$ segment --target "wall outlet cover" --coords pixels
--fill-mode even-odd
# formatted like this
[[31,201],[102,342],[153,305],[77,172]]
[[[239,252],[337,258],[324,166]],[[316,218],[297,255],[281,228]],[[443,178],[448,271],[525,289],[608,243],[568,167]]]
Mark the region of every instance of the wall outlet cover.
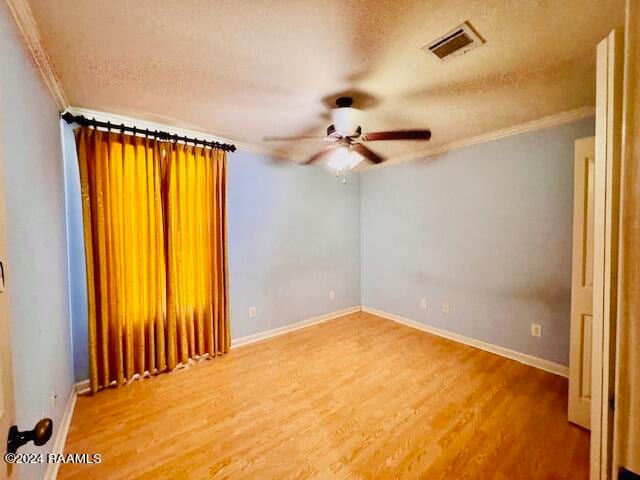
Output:
[[538,338],[542,337],[542,329],[541,325],[532,323],[530,327],[531,333],[531,335]]

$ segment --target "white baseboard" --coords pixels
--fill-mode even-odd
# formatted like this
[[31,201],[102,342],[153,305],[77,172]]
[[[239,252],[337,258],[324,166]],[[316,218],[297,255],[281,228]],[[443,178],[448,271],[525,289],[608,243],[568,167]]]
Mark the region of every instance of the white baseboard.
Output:
[[[53,429],[56,432],[54,442],[50,453],[55,455],[64,453],[64,449],[76,402],[77,396],[76,390],[74,388],[71,392],[64,410],[63,416],[58,427]],[[49,463],[45,475],[45,480],[56,480],[58,471],[60,464],[58,463]]]
[[[236,348],[317,324],[348,314],[360,311],[367,312],[389,320],[467,345],[487,351],[543,370],[552,373],[568,378],[569,370],[567,366],[544,359],[512,350],[486,342],[418,322],[408,318],[386,312],[370,307],[362,305],[352,307],[322,315],[252,335],[232,340],[231,348]],[[89,379],[76,383],[75,388],[76,394],[83,394],[90,390]]]
[[[252,335],[232,340],[231,348],[235,348],[250,344],[314,325],[349,314],[362,311],[444,338],[473,347],[567,378],[569,374],[569,367],[551,361],[515,351],[479,340],[420,323],[411,319],[362,305],[352,307],[322,315],[277,328]],[[76,401],[77,395],[89,391],[89,380],[84,380],[75,384],[75,389],[69,398],[60,427],[57,431],[55,442],[51,453],[63,453],[66,440]],[[45,477],[46,480],[56,480],[59,464],[49,464]]]
[[90,391],[90,383],[89,379],[88,379],[75,383],[75,393],[79,395],[82,394],[86,393]]
[[360,305],[322,315],[277,328],[252,335],[232,340],[231,344],[231,348],[234,348],[249,344],[263,340],[317,324],[342,316],[360,311]]
[[[231,344],[231,348],[235,348],[253,343],[313,325],[317,324],[342,316],[360,311],[361,307],[359,305],[337,311],[304,320],[278,328],[262,332],[252,335],[232,340]],[[86,393],[90,390],[90,383],[88,379],[75,383],[75,393],[78,395]]]
[[551,361],[512,350],[486,342],[424,324],[408,318],[393,314],[369,307],[363,305],[361,309],[365,312],[414,328],[451,340],[473,347],[508,358],[533,367],[567,378],[569,375],[569,368],[565,366]]

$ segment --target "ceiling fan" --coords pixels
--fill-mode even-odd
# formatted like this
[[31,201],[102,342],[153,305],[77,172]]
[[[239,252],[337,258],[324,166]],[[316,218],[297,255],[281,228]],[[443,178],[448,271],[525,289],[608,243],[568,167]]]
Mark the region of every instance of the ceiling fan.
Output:
[[329,165],[338,171],[355,167],[364,158],[376,165],[387,160],[363,144],[366,142],[396,140],[417,140],[428,141],[431,136],[431,131],[427,129],[421,130],[404,130],[363,133],[359,123],[360,111],[352,107],[354,99],[345,96],[337,99],[335,108],[331,108],[331,116],[332,124],[327,127],[327,136],[269,137],[263,137],[263,141],[292,141],[312,139],[323,139],[332,143],[307,159],[303,164],[312,164],[324,157],[331,154]]

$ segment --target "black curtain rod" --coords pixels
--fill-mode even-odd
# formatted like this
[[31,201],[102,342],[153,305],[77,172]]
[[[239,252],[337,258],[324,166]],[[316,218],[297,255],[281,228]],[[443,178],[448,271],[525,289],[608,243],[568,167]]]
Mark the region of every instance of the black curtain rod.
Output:
[[76,123],[85,126],[91,126],[95,128],[100,127],[109,130],[114,130],[124,132],[132,132],[134,135],[138,133],[164,140],[182,141],[196,144],[200,144],[204,146],[232,152],[236,152],[236,146],[232,144],[228,144],[198,139],[174,134],[164,131],[141,129],[135,127],[130,127],[123,124],[114,124],[110,122],[104,122],[94,119],[89,119],[81,115],[79,116],[74,115],[69,112],[66,112],[60,116],[68,123]]

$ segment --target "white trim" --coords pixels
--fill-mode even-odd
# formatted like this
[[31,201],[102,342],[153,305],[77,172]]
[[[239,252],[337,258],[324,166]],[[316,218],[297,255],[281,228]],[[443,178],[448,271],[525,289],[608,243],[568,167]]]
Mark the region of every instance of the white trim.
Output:
[[[420,323],[405,317],[400,316],[362,305],[356,306],[314,317],[281,327],[233,340],[231,345],[233,349],[254,343],[328,321],[342,316],[361,311],[444,338],[473,347],[567,378],[569,374],[568,367],[554,362],[529,355],[441,329]],[[77,395],[89,391],[89,380],[85,380],[75,384],[75,390],[70,397],[51,453],[63,453],[64,447],[76,401]],[[45,478],[47,480],[55,480],[59,466],[59,464],[49,464]]]
[[[52,95],[61,112],[67,110],[77,115],[84,115],[104,119],[113,118],[115,123],[134,123],[139,126],[147,128],[168,130],[183,136],[195,136],[209,140],[228,142],[234,143],[240,150],[272,156],[277,156],[273,149],[263,145],[235,141],[213,134],[208,134],[200,131],[175,127],[163,124],[95,110],[78,108],[70,106],[59,80],[48,56],[43,48],[38,28],[27,0],[6,0],[17,25],[25,40],[45,83]],[[576,109],[551,115],[525,123],[456,141],[434,148],[427,148],[402,156],[389,158],[389,160],[377,166],[372,166],[365,168],[384,168],[395,164],[441,154],[453,150],[506,137],[566,123],[595,115],[595,107],[585,106]],[[294,152],[289,158],[294,158],[298,156]]]
[[77,395],[81,395],[86,393],[90,391],[90,383],[89,379],[88,379],[75,383],[75,392]]
[[551,361],[512,350],[486,342],[417,322],[417,321],[362,305],[362,311],[414,328],[430,333],[437,336],[451,340],[514,360],[519,362],[563,377],[568,378],[569,372],[568,367]]
[[[363,305],[355,306],[304,320],[271,330],[232,340],[231,345],[232,349],[264,340],[328,321],[342,316],[361,311],[389,320],[430,333],[434,335],[499,355],[542,370],[567,378],[569,377],[569,367],[544,359],[512,350],[486,342],[435,327],[420,323],[414,320]],[[74,389],[78,395],[90,391],[89,380],[77,382]]]
[[[77,397],[77,393],[74,389],[70,394],[59,426],[56,431],[57,431],[52,449],[50,453],[56,455],[64,453],[64,449],[75,407]],[[56,480],[60,463],[49,463],[44,478],[47,480]]]
[[594,194],[593,281],[592,377],[591,382],[591,423],[590,480],[607,480],[616,476],[612,455],[613,429],[613,410],[610,399],[615,399],[615,335],[617,295],[619,226],[620,211],[619,206],[621,136],[623,80],[623,38],[621,29],[613,29],[596,47],[596,122]]
[[161,130],[181,136],[194,137],[205,140],[223,143],[232,143],[240,150],[263,154],[274,155],[269,149],[257,145],[240,142],[215,134],[204,132],[199,130],[177,127],[174,125],[165,124],[139,118],[96,110],[69,106],[66,111],[74,115],[78,116],[82,115],[88,118],[93,118],[105,122],[110,122],[116,125],[123,124],[127,126],[135,126],[142,129],[157,130]]
[[7,0],[7,4],[36,64],[37,67],[45,83],[60,111],[64,111],[68,106],[68,102],[59,80],[43,47],[41,40],[39,31],[31,9],[27,0]]
[[274,329],[262,332],[252,335],[232,340],[231,348],[234,348],[253,343],[277,336],[314,325],[349,314],[357,312],[361,310],[361,306],[356,306],[322,315],[290,324]]
[[438,155],[451,151],[486,142],[560,125],[572,122],[581,119],[590,117],[595,115],[595,107],[584,106],[580,108],[543,117],[539,119],[472,137],[456,141],[433,148],[425,148],[413,153],[393,158],[381,164],[373,166],[369,166],[364,170],[383,168],[395,165],[396,164]]
[[[410,154],[398,157],[391,157],[384,163],[377,165],[364,165],[356,170],[365,171],[371,169],[383,168],[410,161],[442,154],[454,150],[511,136],[560,125],[595,115],[595,108],[586,106],[580,108],[547,116],[536,120],[456,141],[433,148],[426,148]],[[265,146],[242,142],[198,130],[183,128],[128,116],[96,110],[68,106],[66,110],[75,115],[82,115],[88,118],[94,118],[104,121],[109,121],[115,124],[122,124],[155,130],[164,130],[182,136],[187,136],[201,138],[208,140],[235,144],[239,150],[272,156],[276,156],[273,150]],[[294,153],[289,157],[293,159],[300,157]]]
[[[261,332],[248,336],[232,340],[231,345],[232,349],[264,340],[287,333],[331,320],[342,316],[361,311],[361,306],[358,305],[307,319],[290,324],[274,329]],[[79,395],[90,391],[90,383],[88,379],[75,383],[75,394]]]

